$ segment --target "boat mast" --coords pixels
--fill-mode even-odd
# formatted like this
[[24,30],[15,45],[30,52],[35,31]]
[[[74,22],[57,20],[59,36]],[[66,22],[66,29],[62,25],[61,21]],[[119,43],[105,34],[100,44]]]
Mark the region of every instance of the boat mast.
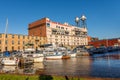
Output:
[[6,24],[4,36],[3,45],[2,49],[3,47],[2,52],[6,51],[5,50],[5,45],[7,32],[8,24],[8,19],[7,17]]

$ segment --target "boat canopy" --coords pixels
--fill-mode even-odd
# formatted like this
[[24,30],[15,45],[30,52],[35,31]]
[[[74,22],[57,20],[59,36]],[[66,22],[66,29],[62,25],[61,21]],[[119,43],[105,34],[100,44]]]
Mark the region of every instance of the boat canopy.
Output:
[[45,47],[54,46],[51,44],[42,44],[44,45],[40,45],[40,47]]
[[5,51],[4,54],[4,56],[9,57],[10,56],[10,52],[9,51]]

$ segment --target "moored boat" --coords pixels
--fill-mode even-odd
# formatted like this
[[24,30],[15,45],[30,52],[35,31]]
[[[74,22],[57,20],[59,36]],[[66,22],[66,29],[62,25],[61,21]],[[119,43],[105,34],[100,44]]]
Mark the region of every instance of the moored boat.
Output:
[[53,60],[62,59],[63,55],[48,55],[44,58],[48,60]]
[[62,59],[66,59],[70,58],[70,56],[67,52],[66,48],[62,47],[58,47],[54,48],[52,47],[48,47],[47,49],[46,47],[43,53],[45,54],[45,59],[50,60]]
[[75,53],[71,53],[70,56],[72,57],[76,57],[78,55]]
[[8,66],[14,65],[18,65],[19,61],[19,59],[15,57],[3,57],[1,61],[1,64],[4,65],[10,65]]
[[12,54],[8,51],[5,51],[3,54],[3,55],[1,59],[1,64],[4,65],[18,65],[19,61],[19,58],[13,55],[10,55]]
[[64,55],[63,54],[62,59],[68,59],[72,57],[69,55]]
[[31,50],[27,50],[22,53],[22,57],[25,58],[29,57],[33,59],[33,62],[43,62],[44,60],[44,56],[42,51],[37,51]]

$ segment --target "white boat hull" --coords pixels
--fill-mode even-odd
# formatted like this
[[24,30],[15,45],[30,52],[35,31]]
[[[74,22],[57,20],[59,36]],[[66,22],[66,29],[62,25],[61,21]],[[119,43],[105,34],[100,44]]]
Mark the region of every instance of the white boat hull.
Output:
[[44,55],[42,54],[35,53],[27,52],[29,53],[24,53],[23,52],[22,57],[25,58],[29,57],[33,59],[33,62],[43,62],[44,60]]
[[1,62],[1,64],[6,65],[18,65],[18,60],[14,59],[8,59],[10,58],[6,59],[8,58],[3,58]]
[[8,72],[9,71],[14,72],[16,70],[16,66],[7,66],[5,65],[2,69],[3,72]]
[[70,54],[71,57],[76,57],[76,53],[72,53],[74,54]]
[[50,60],[62,59],[62,55],[48,55],[50,56],[46,56],[45,59]]
[[43,62],[44,61],[44,57],[33,57],[34,62]]

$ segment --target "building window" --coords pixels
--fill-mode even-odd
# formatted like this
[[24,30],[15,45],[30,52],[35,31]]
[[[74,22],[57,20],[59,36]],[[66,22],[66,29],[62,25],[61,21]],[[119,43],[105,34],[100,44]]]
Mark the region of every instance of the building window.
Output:
[[5,51],[9,50],[7,49],[9,48],[5,47]]
[[12,51],[14,51],[14,47],[12,45]]
[[23,44],[25,44],[25,41],[23,41]]
[[56,26],[56,28],[60,28],[60,26]]
[[61,29],[64,29],[64,27],[61,27]]
[[33,39],[34,39],[33,35],[32,38]]
[[12,39],[12,44],[13,46],[14,42]]
[[52,35],[49,36],[52,37]]
[[18,35],[18,39],[20,39],[20,35]]
[[0,41],[0,45],[2,43],[1,39]]
[[23,39],[25,39],[25,36],[23,36]]
[[18,46],[18,50],[20,50],[20,46]]
[[5,37],[7,38],[8,36],[6,33]]
[[57,37],[59,36],[54,36]]
[[23,47],[23,50],[25,50],[25,47]]
[[46,23],[47,27],[50,27],[50,23]]
[[37,35],[36,38],[37,39],[38,39]]
[[2,34],[0,34],[0,38],[2,38]]
[[8,41],[6,39],[5,44],[8,44]]
[[12,35],[12,38],[14,38],[14,35]]
[[27,38],[29,39],[29,35]]
[[41,46],[41,41],[40,44]]
[[18,41],[18,44],[20,44],[20,41]]

